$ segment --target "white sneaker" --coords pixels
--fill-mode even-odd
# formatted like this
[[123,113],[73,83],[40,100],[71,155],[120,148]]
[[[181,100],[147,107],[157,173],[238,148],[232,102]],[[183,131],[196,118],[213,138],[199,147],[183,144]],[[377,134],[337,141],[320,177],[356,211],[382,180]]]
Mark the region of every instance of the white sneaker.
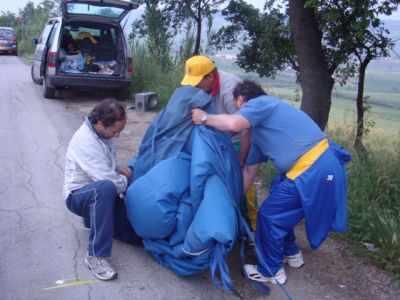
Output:
[[274,284],[283,284],[285,283],[287,279],[284,268],[282,267],[274,276],[270,277],[265,277],[260,273],[258,272],[257,267],[256,265],[246,264],[244,266],[244,271],[247,277],[252,280],[256,281],[265,282],[270,282]]
[[88,256],[86,256],[85,260],[85,264],[92,272],[94,276],[101,280],[106,280],[104,281],[112,280],[116,278],[117,278],[117,273],[106,258],[102,257]]
[[303,266],[304,264],[303,256],[301,250],[299,253],[292,255],[288,256],[284,256],[284,262],[286,262],[290,267],[295,268],[299,268]]

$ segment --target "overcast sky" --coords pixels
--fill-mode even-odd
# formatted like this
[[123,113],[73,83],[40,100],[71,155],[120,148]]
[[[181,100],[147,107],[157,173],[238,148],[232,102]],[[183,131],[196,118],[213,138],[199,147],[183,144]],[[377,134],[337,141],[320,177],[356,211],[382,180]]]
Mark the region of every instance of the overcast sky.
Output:
[[[17,13],[19,8],[23,8],[27,4],[28,0],[1,0],[0,7],[0,11],[10,11],[14,13]],[[256,7],[261,9],[263,6],[265,2],[265,0],[248,0],[247,2],[251,3]],[[39,4],[42,0],[31,0],[35,5]]]
[[[18,13],[18,9],[20,8],[22,9],[27,4],[28,0],[1,0],[0,7],[0,11],[4,12],[9,11],[14,13]],[[257,8],[262,9],[263,6],[265,2],[265,0],[245,0],[250,3]],[[399,10],[394,14],[388,19],[393,19],[400,20],[400,12]],[[31,0],[35,5],[39,4],[42,0]]]

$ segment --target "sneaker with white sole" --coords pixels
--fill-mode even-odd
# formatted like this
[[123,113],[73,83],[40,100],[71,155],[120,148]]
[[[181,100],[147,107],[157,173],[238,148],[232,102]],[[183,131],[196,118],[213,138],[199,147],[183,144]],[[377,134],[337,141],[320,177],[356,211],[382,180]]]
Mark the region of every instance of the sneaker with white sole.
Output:
[[101,280],[105,280],[105,281],[114,279],[117,277],[117,273],[106,258],[103,257],[87,256],[86,255],[85,262],[86,267],[90,269],[95,277]]
[[284,257],[284,262],[286,262],[290,267],[295,268],[299,268],[303,266],[304,264],[303,256],[301,251],[298,253],[293,255],[285,256]]
[[287,278],[285,271],[283,267],[280,269],[278,271],[274,276],[270,277],[266,277],[261,274],[257,269],[257,265],[245,264],[243,269],[247,277],[252,280],[262,282],[270,282],[274,284],[283,284],[286,282]]

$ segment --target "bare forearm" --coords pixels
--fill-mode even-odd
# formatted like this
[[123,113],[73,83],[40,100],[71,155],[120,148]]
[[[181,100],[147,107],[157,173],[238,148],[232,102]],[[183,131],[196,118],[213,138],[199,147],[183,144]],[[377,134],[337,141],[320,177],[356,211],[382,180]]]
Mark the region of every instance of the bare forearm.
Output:
[[238,157],[242,167],[245,163],[250,149],[250,136],[251,130],[249,129],[242,131],[241,136],[241,140],[239,152]]
[[[243,117],[239,115],[217,114],[219,115],[208,114],[204,111],[200,109],[192,109],[192,118],[193,122],[197,125],[204,124],[218,129],[223,131],[236,132],[240,132],[250,127],[250,123]],[[202,122],[202,118],[205,114],[207,116],[206,121]]]
[[223,131],[234,132],[239,132],[243,129],[238,125],[235,119],[236,119],[234,115],[222,114],[215,115],[211,114],[209,114],[205,123],[204,122],[205,125],[213,127]]

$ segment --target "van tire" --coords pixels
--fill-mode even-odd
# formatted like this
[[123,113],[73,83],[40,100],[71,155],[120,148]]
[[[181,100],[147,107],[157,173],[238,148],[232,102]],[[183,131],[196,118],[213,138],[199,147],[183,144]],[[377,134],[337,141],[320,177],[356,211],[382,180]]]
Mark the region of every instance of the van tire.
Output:
[[55,88],[51,88],[47,86],[46,80],[47,79],[43,78],[43,97],[49,99],[54,99],[55,97],[55,93],[56,89]]
[[34,77],[34,73],[33,66],[32,64],[31,71],[31,76],[34,83],[41,85],[43,82],[42,78],[37,79],[37,78]]

